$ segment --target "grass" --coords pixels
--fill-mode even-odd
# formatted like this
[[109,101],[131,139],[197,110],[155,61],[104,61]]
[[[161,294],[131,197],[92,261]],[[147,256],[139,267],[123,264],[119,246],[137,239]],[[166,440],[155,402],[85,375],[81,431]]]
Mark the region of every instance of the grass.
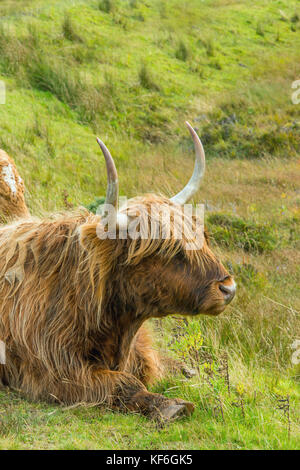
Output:
[[62,28],[63,36],[67,39],[73,42],[73,41],[82,42],[82,38],[80,37],[76,31],[76,28],[73,23],[71,17],[67,14],[66,14],[63,21]]
[[[300,137],[299,107],[291,102],[292,83],[300,76],[299,4],[295,1],[262,2],[214,0],[182,2],[178,0],[161,1],[41,1],[0,1],[0,80],[6,81],[7,103],[0,108],[0,146],[14,158],[26,183],[28,204],[34,215],[84,205],[93,210],[103,201],[106,185],[105,165],[95,142],[96,134],[108,144],[118,166],[121,194],[130,197],[150,191],[172,195],[180,189],[191,173],[194,156],[191,142],[183,123],[188,118],[200,132],[207,154],[207,171],[198,200],[205,203],[207,224],[214,250],[235,275],[238,285],[237,298],[220,318],[197,318],[185,323],[176,317],[150,323],[160,350],[185,359],[198,369],[198,376],[189,381],[181,377],[168,377],[152,389],[170,396],[187,398],[196,404],[195,415],[159,429],[141,416],[120,414],[96,408],[83,407],[68,409],[43,403],[32,403],[16,391],[4,389],[0,390],[0,448],[165,449],[299,449],[299,367],[291,362],[293,342],[299,338],[299,163]],[[289,400],[290,425],[283,410],[279,409],[279,398]],[[230,392],[224,371],[229,372]]]
[[154,81],[148,68],[146,64],[142,64],[142,65],[139,72],[139,77],[140,85],[144,88],[150,90],[159,91],[159,87]]
[[104,12],[109,13],[113,10],[114,6],[114,4],[113,0],[101,0],[100,2],[99,0],[98,7],[99,9]]
[[189,55],[189,51],[188,51],[187,47],[183,41],[181,40],[178,45],[178,47],[175,53],[176,58],[183,61],[187,61]]
[[[161,389],[169,396],[177,396],[179,386],[182,396],[197,403],[198,407],[193,416],[167,426],[161,429],[141,416],[120,414],[93,408],[64,409],[56,406],[26,402],[15,393],[9,392],[1,393],[1,403],[4,416],[2,423],[2,435],[0,443],[0,449],[30,449],[34,448],[45,449],[53,448],[60,449],[179,449],[218,449],[269,448],[274,449],[289,448],[296,449],[298,444],[294,419],[294,410],[291,414],[291,435],[289,439],[287,423],[282,412],[278,408],[278,403],[268,388],[265,377],[254,378],[254,371],[251,378],[260,391],[253,388],[251,393],[243,391],[241,386],[232,390],[230,397],[224,386],[220,382],[218,390],[213,390],[207,381],[196,382],[189,385],[185,382],[172,379],[161,384]],[[279,384],[291,392],[291,383],[287,382]],[[242,390],[244,396],[244,416],[240,406]],[[223,419],[219,410],[221,397],[223,412]],[[295,405],[295,396],[290,403],[293,410]]]

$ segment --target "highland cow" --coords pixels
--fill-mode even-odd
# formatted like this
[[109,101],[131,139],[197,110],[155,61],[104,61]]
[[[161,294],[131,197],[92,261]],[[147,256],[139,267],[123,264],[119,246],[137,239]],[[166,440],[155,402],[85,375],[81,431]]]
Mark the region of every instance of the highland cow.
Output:
[[23,217],[29,215],[24,196],[24,191],[25,189],[23,181],[18,173],[18,172],[12,159],[4,151],[0,149],[0,221],[13,217]]
[[[116,238],[99,236],[99,226],[104,234],[104,216],[94,215],[82,208],[78,212],[43,220],[27,217],[0,228],[0,339],[6,344],[6,364],[0,366],[0,383],[19,389],[33,399],[56,401],[65,404],[88,403],[103,404],[113,409],[136,411],[152,417],[172,418],[193,412],[194,405],[181,399],[169,399],[160,394],[150,393],[146,387],[164,373],[164,365],[151,343],[151,336],[142,324],[152,317],[161,318],[176,312],[185,315],[219,315],[235,295],[235,282],[211,251],[206,233],[201,248],[187,249],[188,235],[196,225],[197,217],[193,214],[185,223],[185,236],[178,238],[176,229],[183,218],[183,206],[197,191],[204,172],[205,158],[201,142],[193,128],[187,124],[194,142],[196,157],[194,172],[186,187],[171,199],[151,194],[129,200],[127,206],[115,212]],[[160,213],[161,209],[168,210],[171,220],[168,237],[134,238],[119,236],[139,212],[140,223],[145,226],[154,225],[160,234],[163,230],[161,219],[152,215]],[[117,209],[118,195],[117,173],[112,157],[103,143],[98,140],[105,158],[108,177],[106,205]]]

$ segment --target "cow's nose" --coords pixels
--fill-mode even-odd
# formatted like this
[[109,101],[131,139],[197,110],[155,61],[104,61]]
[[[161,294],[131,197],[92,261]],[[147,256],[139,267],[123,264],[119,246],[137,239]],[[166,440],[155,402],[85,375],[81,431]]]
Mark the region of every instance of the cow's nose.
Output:
[[232,279],[229,280],[231,281],[227,280],[220,283],[219,288],[223,294],[225,299],[225,302],[228,303],[234,298],[236,291],[236,284],[234,280]]

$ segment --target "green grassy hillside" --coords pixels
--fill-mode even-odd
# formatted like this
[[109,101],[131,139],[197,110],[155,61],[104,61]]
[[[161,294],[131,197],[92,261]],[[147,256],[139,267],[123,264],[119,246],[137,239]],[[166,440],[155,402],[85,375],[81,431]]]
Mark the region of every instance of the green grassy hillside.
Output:
[[[27,186],[27,201],[32,213],[37,215],[78,205],[95,206],[94,201],[105,194],[106,176],[103,159],[95,141],[96,134],[109,146],[118,167],[121,194],[131,197],[144,192],[159,192],[170,196],[179,190],[193,170],[193,148],[183,122],[187,119],[199,130],[207,155],[207,169],[202,188],[194,202],[206,202],[206,220],[215,250],[234,273],[238,284],[237,298],[220,318],[199,318],[186,324],[178,317],[150,323],[160,349],[183,359],[199,369],[197,378],[170,377],[153,388],[170,396],[184,397],[196,403],[195,415],[161,428],[139,416],[119,414],[88,407],[71,409],[28,401],[16,391],[0,390],[0,448],[200,449],[299,448],[299,366],[292,363],[292,344],[300,335],[299,310],[299,199],[300,105],[292,102],[292,83],[300,77],[300,10],[298,1],[170,0],[65,0],[5,0],[0,2],[0,79],[6,84],[6,105],[0,105],[0,146],[14,158]],[[279,409],[281,398],[290,401],[285,411]]]

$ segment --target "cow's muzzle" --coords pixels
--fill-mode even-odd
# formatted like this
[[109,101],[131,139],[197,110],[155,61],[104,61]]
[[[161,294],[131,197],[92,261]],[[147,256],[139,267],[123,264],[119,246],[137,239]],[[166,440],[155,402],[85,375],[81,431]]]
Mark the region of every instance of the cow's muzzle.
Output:
[[219,288],[223,295],[226,304],[230,303],[234,297],[236,292],[236,284],[234,280],[230,277],[227,278],[220,282],[219,287]]

